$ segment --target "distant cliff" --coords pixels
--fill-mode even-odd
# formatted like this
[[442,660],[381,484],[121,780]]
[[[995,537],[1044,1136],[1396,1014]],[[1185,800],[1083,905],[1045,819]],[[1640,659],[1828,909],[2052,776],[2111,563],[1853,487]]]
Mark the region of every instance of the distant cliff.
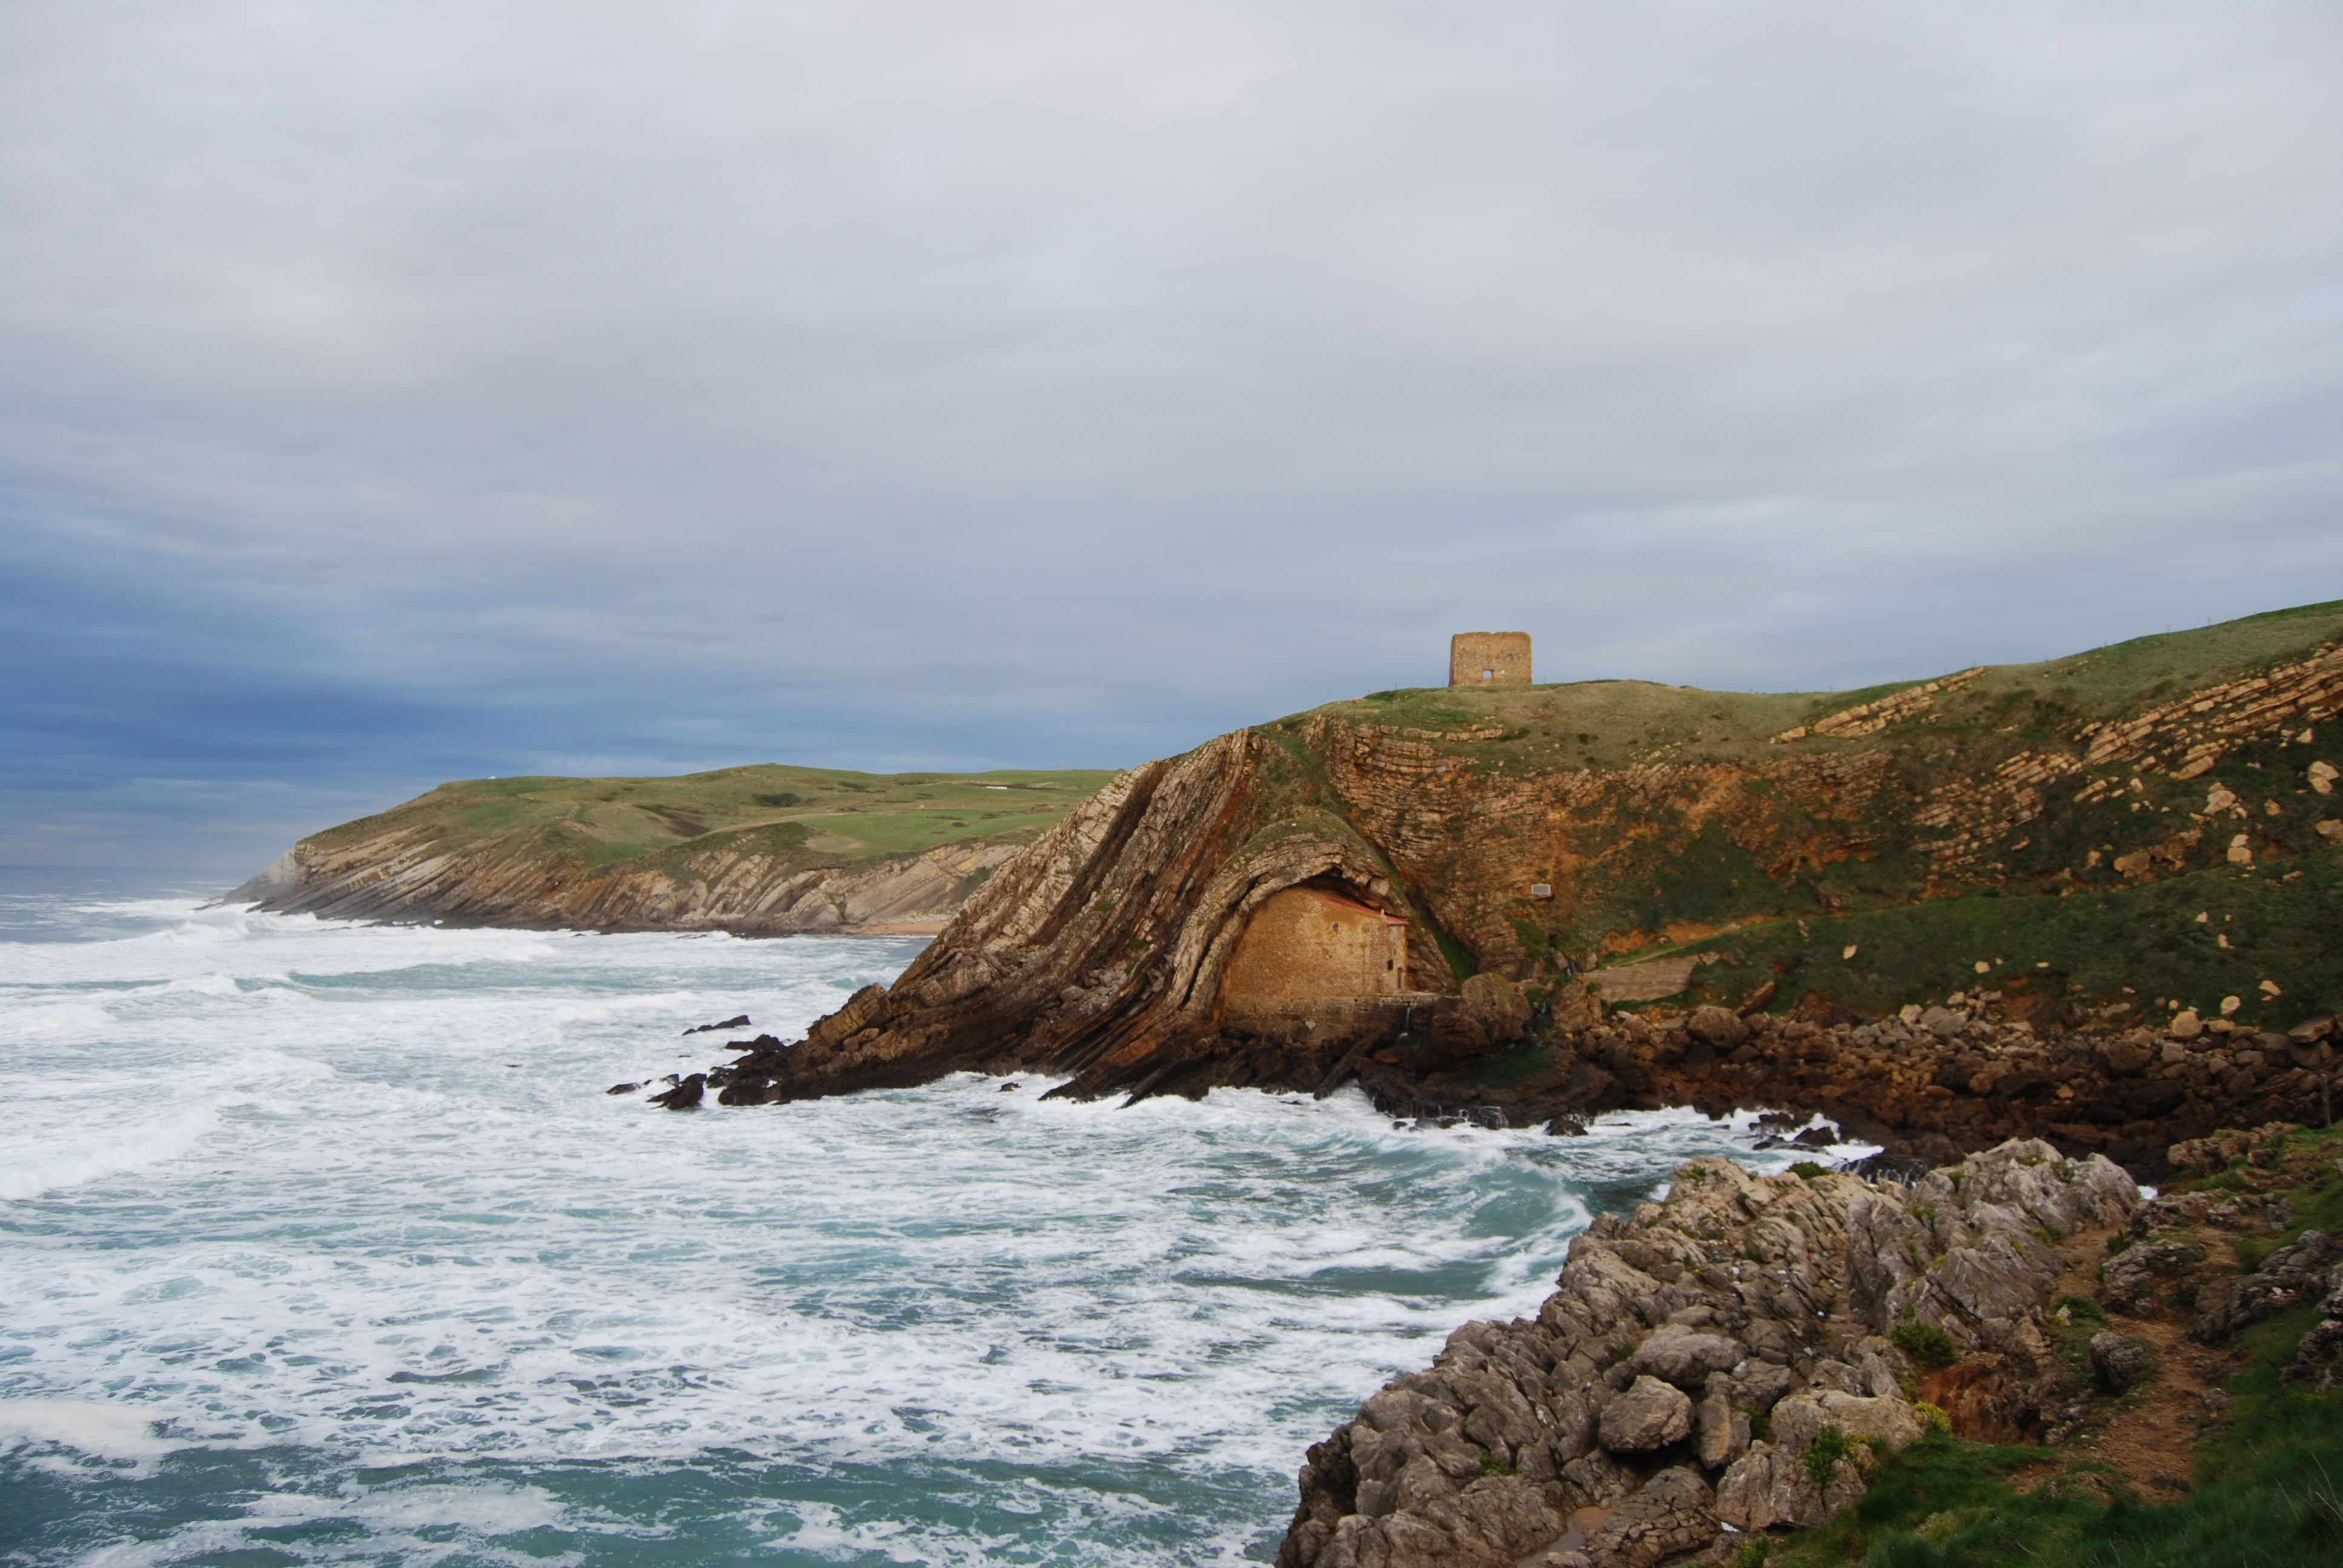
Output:
[[888,776],[759,765],[672,779],[506,779],[447,784],[390,810],[313,835],[227,897],[281,912],[508,927],[727,930],[754,936],[941,923],[975,888],[1110,776],[1079,772]]
[[[1215,1084],[1319,1085],[1345,1070],[1432,1078],[1520,1036],[1532,1002],[1566,1010],[1554,1026],[1583,1029],[1604,996],[1868,1017],[1967,994],[2046,1027],[2087,1003],[2155,1022],[2188,1006],[2246,1029],[2282,1030],[2342,1000],[2343,819],[2334,785],[2343,756],[2343,605],[2328,603],[2069,657],[1841,694],[1765,696],[1614,681],[1531,688],[1387,691],[1247,729],[1122,775],[998,870],[890,990],[871,988],[789,1050],[758,1056],[725,1091],[734,1103],[915,1081],[959,1068],[1035,1068],[1073,1075],[1064,1092],[1198,1092]],[[1411,995],[1242,1016],[1222,1006],[1220,980],[1253,910],[1280,891],[1307,882],[1407,920]]]

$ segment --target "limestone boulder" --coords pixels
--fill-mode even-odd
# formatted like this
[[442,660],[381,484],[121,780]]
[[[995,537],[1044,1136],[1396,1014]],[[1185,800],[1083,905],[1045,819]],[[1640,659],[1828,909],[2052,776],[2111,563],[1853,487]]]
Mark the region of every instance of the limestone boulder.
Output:
[[1914,1406],[1899,1398],[1863,1396],[1829,1389],[1791,1395],[1775,1405],[1771,1415],[1772,1442],[1778,1452],[1801,1455],[1825,1428],[1835,1428],[1849,1439],[1864,1441],[1883,1451],[1899,1451],[1924,1434],[1926,1425]]
[[1636,1350],[1629,1363],[1637,1372],[1647,1373],[1688,1392],[1704,1390],[1710,1374],[1728,1371],[1747,1357],[1747,1350],[1735,1338],[1669,1322],[1654,1331]]
[[2138,1340],[2110,1331],[2097,1333],[2088,1345],[2094,1380],[2102,1392],[2119,1396],[2146,1379],[2153,1370],[2153,1354],[2149,1347]]
[[1749,1414],[1732,1404],[1723,1392],[1710,1393],[1697,1407],[1694,1424],[1695,1452],[1703,1467],[1716,1472],[1726,1468],[1749,1447],[1753,1431]]
[[1951,1171],[1932,1171],[1921,1185],[1930,1191],[1919,1194],[1924,1201],[1938,1193],[1959,1203],[1974,1226],[1991,1222],[1981,1211],[1988,1207],[2018,1211],[2030,1224],[2038,1224],[2063,1237],[2085,1227],[2122,1222],[2142,1200],[2137,1184],[2120,1168],[2099,1154],[2069,1160],[2046,1141],[2017,1139],[1967,1157],[1957,1167],[1957,1184]]
[[1403,1513],[1383,1520],[1350,1516],[1341,1521],[1314,1559],[1313,1568],[1510,1568],[1513,1559],[1476,1542],[1458,1538],[1429,1520]]
[[1454,1539],[1483,1546],[1510,1561],[1516,1561],[1563,1533],[1568,1523],[1553,1507],[1541,1488],[1524,1480],[1494,1475],[1482,1478],[1462,1491],[1426,1508],[1423,1515]]
[[1796,1379],[1788,1366],[1753,1357],[1736,1364],[1728,1374],[1729,1387],[1724,1391],[1729,1402],[1759,1413],[1769,1412],[1774,1404],[1791,1391]]
[[1907,1194],[1883,1190],[1856,1196],[1849,1208],[1847,1254],[1850,1292],[1858,1313],[1884,1334],[1909,1317],[1941,1329],[1965,1352],[2012,1352],[2053,1298],[2061,1266],[2057,1255],[2036,1233],[2061,1238],[2079,1229],[2124,1222],[2141,1201],[2137,1188],[2120,1168],[2098,1155],[2071,1160],[2040,1140],[2015,1140],[1926,1174]]
[[1662,1472],[1614,1510],[1587,1539],[1586,1553],[1595,1563],[1624,1568],[1645,1568],[1709,1544],[1720,1533],[1714,1493],[1703,1477],[1690,1468],[1675,1467]]
[[1581,1502],[1574,1505],[1609,1507],[1632,1493],[1638,1483],[1639,1477],[1598,1446],[1562,1467],[1561,1477]]
[[2107,1307],[2121,1314],[2137,1316],[2153,1310],[2159,1295],[2173,1282],[2191,1275],[2205,1261],[2207,1253],[2202,1241],[2185,1231],[2153,1235],[2128,1247],[2107,1261],[2102,1271],[2101,1299]]
[[1672,1384],[1648,1374],[1642,1374],[1604,1409],[1598,1429],[1603,1448],[1615,1453],[1650,1452],[1681,1441],[1691,1432],[1694,1408],[1688,1395]]
[[1486,971],[1469,978],[1463,986],[1461,1000],[1463,1011],[1484,1031],[1492,1045],[1506,1043],[1519,1039],[1526,1027],[1534,1010],[1528,1000],[1504,977]]
[[1715,1487],[1716,1517],[1743,1532],[1759,1532],[1784,1526],[1806,1527],[1820,1524],[1862,1495],[1865,1486],[1858,1468],[1849,1460],[1839,1460],[1827,1484],[1817,1486],[1805,1466],[1803,1454],[1788,1452],[1759,1442],[1727,1471]]

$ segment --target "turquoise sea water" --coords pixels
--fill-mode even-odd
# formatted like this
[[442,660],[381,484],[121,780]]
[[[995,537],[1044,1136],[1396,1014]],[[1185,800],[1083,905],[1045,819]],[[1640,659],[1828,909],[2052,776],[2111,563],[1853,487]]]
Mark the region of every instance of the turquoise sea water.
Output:
[[956,1078],[926,1088],[795,1106],[663,1113],[607,1085],[708,1065],[722,1035],[679,1039],[682,1028],[742,1012],[784,1037],[910,959],[917,940],[525,933],[353,926],[199,908],[193,898],[46,890],[0,896],[0,1046],[9,1095],[0,1138],[0,1557],[35,1563],[1204,1563],[1266,1561],[1282,1534],[1302,1450],[1469,1318],[1530,1313],[1592,1212],[1647,1196],[1681,1158],[1720,1150],[1771,1170],[1791,1156],[1748,1153],[1749,1129],[1669,1112],[1606,1119],[1589,1138],[1395,1128],[1353,1091],[1326,1101],[1242,1091],[1120,1108],[1041,1101],[1048,1080]]

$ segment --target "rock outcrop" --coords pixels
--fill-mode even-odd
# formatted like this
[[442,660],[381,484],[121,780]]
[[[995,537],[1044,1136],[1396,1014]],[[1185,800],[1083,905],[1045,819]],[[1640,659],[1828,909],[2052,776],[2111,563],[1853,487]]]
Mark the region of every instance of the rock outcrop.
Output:
[[496,844],[450,849],[427,832],[394,827],[385,832],[327,844],[306,840],[223,901],[256,903],[271,911],[355,920],[438,920],[452,924],[546,929],[721,930],[749,937],[854,930],[888,923],[945,920],[958,910],[964,886],[1011,860],[1021,846],[1004,843],[951,844],[917,855],[840,866],[802,866],[797,858],[729,837],[662,864],[583,869],[555,856],[514,858]]
[[1698,1550],[1728,1530],[1750,1533],[1818,1523],[1863,1493],[1873,1457],[1919,1440],[1932,1418],[1908,1393],[1923,1370],[1898,1343],[1948,1343],[1964,1365],[1989,1373],[2021,1423],[2069,1394],[2045,1329],[2062,1261],[2041,1239],[2123,1224],[2139,1202],[2134,1183],[2104,1158],[2068,1159],[2044,1142],[2014,1141],[1905,1186],[1839,1173],[1756,1178],[1720,1157],[1680,1167],[1667,1197],[1625,1218],[1606,1215],[1574,1241],[1555,1291],[1534,1319],[1460,1328],[1429,1370],[1396,1377],[1308,1456],[1279,1568],[1426,1568],[1537,1561],[1554,1568],[1644,1568]]
[[377,814],[311,835],[223,900],[334,918],[542,929],[723,930],[743,935],[779,935],[924,924],[932,931],[983,879],[1110,776],[1094,772],[886,776],[760,764],[674,778],[517,778],[452,781]]
[[[2259,633],[2278,654],[2207,681],[2188,702],[2151,683],[2087,717],[2054,667],[1974,671],[1785,728],[1769,720],[1797,703],[1612,682],[1559,689],[1383,695],[1235,733],[1124,774],[998,871],[890,991],[870,995],[749,1074],[774,1100],[915,1081],[960,1068],[1058,1071],[1072,1095],[1196,1093],[1217,1084],[1318,1088],[1353,1073],[1397,1113],[1448,1115],[1472,1090],[1452,1076],[1534,1030],[1557,1048],[1502,1114],[1545,1120],[1618,1104],[1694,1101],[1845,1107],[1879,1130],[1944,1138],[1920,1152],[1936,1161],[2015,1135],[2048,1135],[2148,1168],[2173,1139],[2262,1104],[2292,1114],[2308,1063],[2267,1029],[2250,1045],[2183,1010],[2210,1040],[2119,1021],[2047,960],[1945,956],[1926,929],[1906,934],[1904,996],[1927,974],[1943,1002],[1861,1028],[1831,999],[1838,973],[1860,990],[1859,944],[1814,949],[1799,908],[1825,919],[1854,901],[1932,910],[1946,895],[1985,892],[2132,940],[2123,910],[2059,895],[2127,896],[2161,879],[2227,868],[2321,890],[2343,878],[2323,821],[2318,725],[2343,707],[2343,643],[2287,646],[2283,628]],[[1406,992],[1243,1010],[1222,1006],[1219,983],[1253,910],[1302,883],[1408,921]],[[1627,999],[1663,1000],[1760,962],[1719,936],[1706,950],[1595,968],[1603,955],[1684,941],[1748,920],[1773,920],[1781,950],[1730,998],[1700,994],[1657,1046],[1604,1011]],[[2219,1003],[2229,1030],[2297,1022],[2308,1006],[2291,970]],[[2208,973],[2240,950],[2209,920],[2186,934]],[[2301,629],[2343,622],[2343,607],[2323,607]],[[1444,729],[1403,721],[1451,710]]]
[[[1336,1005],[1282,1028],[1221,1029],[1218,982],[1251,912],[1275,893],[1310,881],[1333,885],[1373,910],[1410,909],[1385,860],[1336,814],[1292,806],[1260,788],[1262,772],[1282,753],[1252,731],[1237,731],[1174,761],[1156,761],[1121,776],[995,874],[891,988],[870,987],[815,1026],[802,1044],[755,1062],[749,1071],[773,1100],[918,1081],[960,1068],[1036,1068],[1074,1075],[1062,1091],[1079,1094],[1199,1091],[1219,1083],[1315,1087],[1355,1042],[1398,1034],[1412,1010],[1426,1041],[1460,1038],[1474,1051],[1526,1019],[1513,989],[1493,977],[1468,997],[1451,980],[1447,991]],[[1447,971],[1437,947],[1424,937],[1409,954],[1411,965]],[[1349,1027],[1311,1030],[1321,1019]]]

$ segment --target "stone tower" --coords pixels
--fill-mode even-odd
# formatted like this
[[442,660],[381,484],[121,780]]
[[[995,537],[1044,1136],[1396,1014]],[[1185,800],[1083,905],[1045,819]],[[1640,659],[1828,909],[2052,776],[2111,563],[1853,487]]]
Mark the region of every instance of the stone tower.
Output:
[[1499,685],[1527,685],[1532,683],[1532,652],[1530,634],[1516,632],[1470,632],[1455,634],[1452,638],[1450,688]]

